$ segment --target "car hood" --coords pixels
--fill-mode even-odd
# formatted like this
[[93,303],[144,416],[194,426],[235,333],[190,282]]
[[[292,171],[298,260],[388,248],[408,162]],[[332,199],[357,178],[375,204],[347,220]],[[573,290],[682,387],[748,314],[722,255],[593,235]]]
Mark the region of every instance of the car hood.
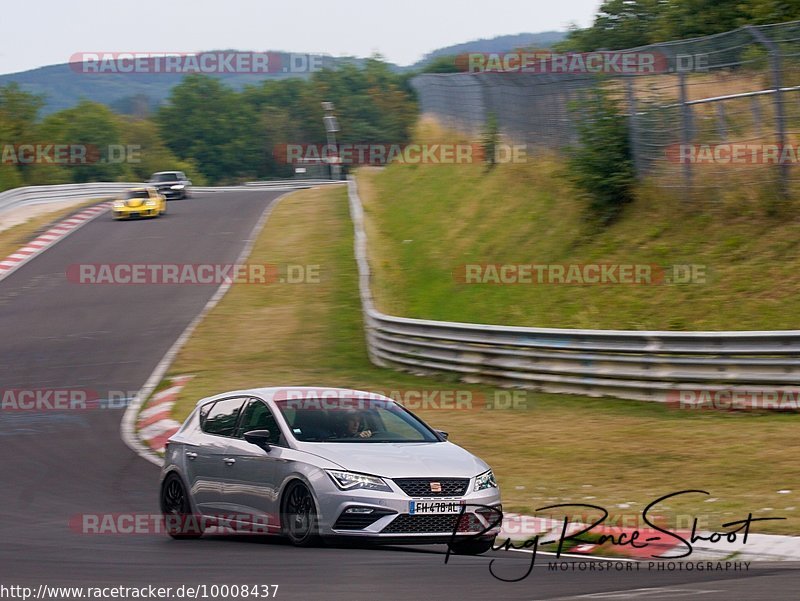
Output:
[[346,470],[391,478],[447,477],[470,478],[489,469],[487,464],[461,447],[449,442],[425,443],[297,443],[298,449],[331,461]]

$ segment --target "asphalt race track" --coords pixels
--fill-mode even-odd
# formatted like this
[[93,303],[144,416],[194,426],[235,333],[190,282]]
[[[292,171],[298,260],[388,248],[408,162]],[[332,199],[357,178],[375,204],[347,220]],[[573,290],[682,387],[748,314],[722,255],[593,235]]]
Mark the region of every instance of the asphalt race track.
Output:
[[[86,586],[279,585],[277,599],[393,599],[411,600],[588,598],[617,599],[795,599],[800,581],[796,565],[750,565],[749,572],[597,571],[582,562],[583,571],[549,571],[547,564],[553,557],[540,556],[531,576],[517,583],[500,582],[489,573],[490,561],[498,574],[511,579],[524,574],[530,561],[529,553],[498,552],[479,557],[454,557],[444,565],[444,547],[295,549],[278,540],[255,537],[206,537],[197,541],[175,541],[159,534],[84,534],[75,525],[78,514],[157,514],[158,469],[126,448],[119,435],[122,408],[86,411],[0,412],[0,570],[4,583],[37,587],[41,585]],[[66,281],[67,265],[79,263],[230,263],[236,260],[261,213],[281,192],[257,191],[200,195],[188,200],[169,202],[169,214],[158,220],[116,223],[106,213],[0,282],[0,389],[89,389],[105,393],[138,390],[175,340],[216,290],[216,286],[142,286],[80,285]]]

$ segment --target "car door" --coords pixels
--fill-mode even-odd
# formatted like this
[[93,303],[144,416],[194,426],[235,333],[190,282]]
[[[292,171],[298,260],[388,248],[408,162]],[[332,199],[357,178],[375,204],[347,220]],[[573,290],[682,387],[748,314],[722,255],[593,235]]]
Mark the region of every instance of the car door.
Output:
[[228,474],[229,462],[226,463],[226,452],[236,428],[241,409],[247,399],[242,396],[214,401],[208,408],[202,407],[200,420],[201,432],[197,434],[193,445],[185,447],[187,477],[196,508],[200,513],[208,515],[217,514],[223,511],[222,498],[222,485]]
[[[225,455],[229,461],[223,491],[223,505],[227,513],[236,514],[258,526],[260,532],[275,532],[279,530],[279,489],[283,474],[282,465],[286,463],[285,455],[288,451],[278,423],[269,407],[260,399],[251,398],[247,402],[242,412],[234,437],[230,439]],[[268,430],[271,434],[269,451],[244,440],[244,433],[253,430]]]

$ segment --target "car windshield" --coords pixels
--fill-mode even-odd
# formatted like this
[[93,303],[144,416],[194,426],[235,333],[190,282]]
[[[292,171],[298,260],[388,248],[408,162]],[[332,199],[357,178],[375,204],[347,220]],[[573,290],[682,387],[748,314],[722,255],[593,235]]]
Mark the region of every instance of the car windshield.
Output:
[[126,199],[149,199],[149,194],[147,190],[132,190],[127,192]]
[[440,440],[431,429],[402,407],[391,400],[367,400],[347,398],[318,398],[312,399],[305,398],[275,401],[295,438],[303,442],[392,443],[400,443],[439,442]]
[[178,173],[171,172],[169,173],[157,173],[152,176],[151,181],[156,182],[168,182],[179,181]]

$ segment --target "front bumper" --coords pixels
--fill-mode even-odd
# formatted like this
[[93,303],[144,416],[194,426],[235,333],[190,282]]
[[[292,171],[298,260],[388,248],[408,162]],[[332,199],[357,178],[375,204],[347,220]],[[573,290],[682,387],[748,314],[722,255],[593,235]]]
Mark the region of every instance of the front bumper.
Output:
[[185,197],[186,189],[175,190],[168,188],[157,188],[158,193],[162,195],[167,199],[179,199]]
[[151,208],[149,207],[141,207],[135,208],[113,209],[113,215],[114,219],[131,219],[153,217],[158,217],[160,213],[159,209],[156,207]]
[[[317,488],[317,500],[320,506],[320,534],[327,538],[345,538],[388,544],[443,543],[462,538],[491,538],[499,534],[502,515],[499,490],[494,487],[471,493],[472,479],[466,494],[456,497],[441,496],[413,498],[406,494],[391,480],[385,479],[393,492],[370,491],[366,490],[342,491],[332,485],[321,490]],[[415,509],[421,503],[459,504],[464,506],[463,513],[415,513],[411,505],[413,501]]]

